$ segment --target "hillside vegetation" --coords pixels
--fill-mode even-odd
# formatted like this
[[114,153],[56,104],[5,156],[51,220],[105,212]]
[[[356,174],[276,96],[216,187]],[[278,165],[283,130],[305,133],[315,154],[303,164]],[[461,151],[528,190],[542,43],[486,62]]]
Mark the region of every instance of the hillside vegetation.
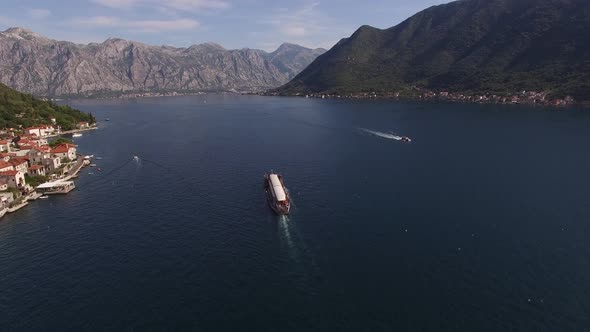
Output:
[[590,0],[463,0],[428,8],[394,27],[383,30],[367,26],[360,27],[351,37],[342,40],[328,52],[319,57],[289,83],[274,91],[281,94],[314,93],[343,94],[347,93],[409,91],[416,87],[440,91],[508,94],[518,91],[545,91],[555,97],[570,95],[579,100],[590,101]]
[[55,103],[38,99],[30,95],[21,93],[10,88],[0,83],[0,128],[12,127],[13,128],[34,126],[44,124],[52,124],[51,118],[56,118],[56,124],[62,127],[63,130],[68,130],[75,129],[79,122],[86,122],[95,123],[95,118],[90,114],[85,113],[67,106],[56,105]]

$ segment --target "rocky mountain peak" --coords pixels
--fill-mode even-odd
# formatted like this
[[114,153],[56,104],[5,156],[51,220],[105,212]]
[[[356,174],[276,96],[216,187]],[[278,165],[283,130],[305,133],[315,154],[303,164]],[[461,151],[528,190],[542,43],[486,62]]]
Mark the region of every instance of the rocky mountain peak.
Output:
[[18,27],[12,27],[0,33],[2,35],[9,38],[24,40],[42,39],[47,40],[47,38],[37,34],[30,30],[24,28]]
[[302,70],[319,55],[317,51],[290,45],[290,51],[283,54],[271,54],[257,49],[227,50],[218,44],[210,42],[185,48],[149,45],[119,38],[110,38],[101,43],[83,45],[47,39],[23,28],[12,28],[0,33],[0,82],[20,91],[43,96],[55,96],[74,95],[91,96],[138,92],[148,92],[175,91],[179,92],[224,91],[257,92],[282,85]]

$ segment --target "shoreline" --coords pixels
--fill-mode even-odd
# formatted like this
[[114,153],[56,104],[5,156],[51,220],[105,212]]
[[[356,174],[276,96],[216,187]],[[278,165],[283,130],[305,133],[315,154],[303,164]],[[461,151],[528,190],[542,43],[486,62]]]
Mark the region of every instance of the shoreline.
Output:
[[97,126],[93,126],[95,127],[91,127],[82,129],[77,129],[65,131],[63,131],[57,134],[54,134],[46,136],[45,138],[51,138],[58,137],[64,135],[72,134],[89,131],[93,130],[97,130],[98,128]]
[[[37,191],[40,185],[48,183],[56,183],[73,181],[73,179],[78,178],[83,168],[90,165],[92,156],[87,156],[77,153],[76,154],[76,159],[64,165],[68,165],[67,175],[60,178],[56,178],[36,185],[30,192],[22,191],[20,197],[15,198],[14,202],[0,209],[0,219],[6,215],[6,214],[15,212],[29,205],[29,203],[49,194]],[[64,135],[72,134],[80,132],[84,132],[98,129],[97,126],[87,128],[70,130],[57,134],[45,136],[44,138],[53,138],[60,137]],[[66,194],[72,191],[70,190],[66,192],[59,192],[59,194]]]
[[[247,95],[281,97],[301,97],[319,99],[378,100],[391,100],[420,102],[429,101],[468,104],[520,105],[538,106],[547,107],[575,107],[590,108],[590,101],[583,101],[579,102],[572,99],[564,98],[546,99],[547,93],[541,92],[532,92],[533,96],[524,95],[520,93],[508,95],[496,95],[491,93],[475,94],[436,92],[428,90],[423,90],[421,94],[417,95],[405,95],[398,93],[385,94],[369,93],[342,94],[328,93],[314,93],[306,94],[302,93],[288,94],[275,93],[264,91],[255,92],[223,91],[196,92],[150,93],[138,93],[116,96],[68,96],[53,98],[49,99],[53,101],[82,100],[104,100],[127,99],[136,99],[165,97],[198,96],[209,94],[218,95],[228,94],[241,95]],[[74,133],[79,131],[70,131],[67,133]]]
[[550,107],[569,108],[573,107],[590,108],[590,102],[578,102],[569,97],[562,99],[547,99],[547,94],[540,92],[525,92],[517,94],[504,96],[489,94],[480,94],[468,95],[459,93],[437,92],[427,91],[419,95],[403,95],[399,93],[389,94],[365,93],[359,94],[337,94],[317,93],[305,94],[301,93],[291,94],[267,93],[256,94],[261,96],[290,97],[321,99],[365,100],[389,100],[402,101],[425,102],[434,102],[454,104],[477,104],[500,105],[522,105],[529,106]]

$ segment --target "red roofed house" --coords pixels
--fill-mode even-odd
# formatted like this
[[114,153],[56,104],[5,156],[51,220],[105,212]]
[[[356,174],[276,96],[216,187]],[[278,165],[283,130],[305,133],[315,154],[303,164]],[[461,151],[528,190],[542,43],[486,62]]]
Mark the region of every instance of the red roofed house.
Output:
[[28,174],[32,176],[44,176],[46,175],[45,171],[45,167],[41,165],[33,165],[28,168]]
[[65,143],[67,144],[62,144],[51,150],[51,153],[54,157],[65,158],[72,160],[76,159],[76,149],[74,145],[73,144],[69,144]]
[[86,129],[90,127],[90,126],[89,122],[79,122],[77,126],[78,129]]
[[24,188],[26,184],[25,185],[25,180],[24,173],[19,171],[13,170],[8,171],[0,172],[0,180],[2,179],[6,179],[9,188],[15,188],[17,189]]
[[10,158],[11,157],[10,154],[6,153],[0,153],[0,161],[3,161],[8,162],[8,161]]
[[0,172],[12,170],[14,170],[14,166],[13,165],[9,163],[4,161],[0,161]]
[[14,167],[14,170],[19,171],[25,174],[28,172],[28,161],[26,158],[16,157],[17,158],[12,158],[7,162],[10,164]]
[[51,148],[48,146],[43,146],[39,147],[36,147],[28,151],[29,162],[33,165],[38,165],[43,164],[43,160],[51,157]]
[[45,138],[32,138],[34,139],[30,139],[31,143],[35,145],[40,146],[46,145],[48,144],[48,140]]
[[5,152],[3,151],[10,152],[10,150],[11,140],[0,140],[0,152]]

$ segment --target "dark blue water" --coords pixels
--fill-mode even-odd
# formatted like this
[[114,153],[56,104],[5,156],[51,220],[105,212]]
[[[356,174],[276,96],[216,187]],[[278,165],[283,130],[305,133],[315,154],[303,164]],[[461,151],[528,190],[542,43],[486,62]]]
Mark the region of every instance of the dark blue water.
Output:
[[[76,140],[81,152],[102,157],[97,163],[102,171],[87,169],[77,183],[78,189],[70,194],[32,203],[29,207],[0,220],[0,330],[48,330],[343,331],[558,331],[590,330],[590,113],[516,107],[336,101],[237,96],[201,96],[120,101],[77,101],[73,105],[98,116],[101,128]],[[289,219],[276,217],[266,205],[261,177],[270,169],[281,171],[296,204]],[[415,142],[407,144],[365,133],[361,129],[409,135]]]

